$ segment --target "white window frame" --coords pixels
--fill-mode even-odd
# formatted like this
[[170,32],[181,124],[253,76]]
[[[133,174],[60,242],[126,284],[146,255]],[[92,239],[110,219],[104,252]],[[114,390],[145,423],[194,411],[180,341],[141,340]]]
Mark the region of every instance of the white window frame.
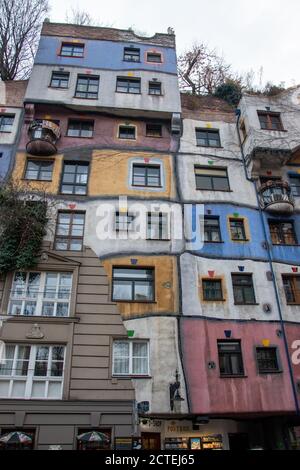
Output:
[[[37,271],[31,271],[25,272],[26,275],[26,279],[24,287],[19,294],[14,292],[19,290],[14,286],[16,272],[23,272],[25,271],[16,271],[13,275],[12,286],[10,294],[8,309],[8,314],[18,316],[18,314],[11,313],[11,305],[16,302],[21,302],[21,311],[20,316],[32,316],[24,314],[25,308],[27,302],[34,302],[36,303],[34,316],[56,317],[58,304],[68,304],[68,311],[67,315],[57,317],[61,318],[67,318],[70,314],[70,309],[72,289],[73,273],[71,272],[65,272],[47,271],[43,272]],[[46,284],[47,274],[54,274],[58,275],[56,286],[55,297],[44,297]],[[68,298],[59,298],[59,288],[61,276],[67,274],[71,275],[71,281],[70,290]],[[35,295],[28,295],[27,293],[29,277],[30,273],[35,273],[40,275],[40,280],[38,290]],[[44,303],[54,303],[53,315],[43,315],[42,312]]]
[[[115,376],[142,376],[142,377],[151,375],[150,374],[150,353],[149,340],[129,340],[123,339],[125,340],[115,340],[113,343],[113,350],[112,371],[112,375]],[[147,345],[147,372],[138,374],[140,373],[133,372],[132,368],[133,364],[133,344],[136,343],[142,343]],[[118,343],[129,343],[129,371],[125,373],[115,372],[115,352],[114,345]]]
[[[54,400],[62,398],[66,350],[66,346],[57,344],[55,345],[45,345],[41,344],[37,345],[27,344],[7,344],[7,346],[13,346],[14,348],[13,367],[10,375],[0,375],[0,383],[9,381],[9,390],[7,396],[0,396],[2,398],[25,399],[54,399]],[[39,347],[49,347],[49,352],[47,362],[47,375],[43,376],[35,376],[34,374],[36,359],[36,355]],[[61,376],[51,376],[52,352],[54,347],[63,347],[63,371]],[[30,347],[27,375],[19,375],[15,373],[18,360],[19,347],[23,346]],[[51,382],[60,383],[61,385],[60,395],[56,397],[52,397],[48,398],[49,384]],[[42,382],[45,383],[45,387],[44,396],[32,396],[33,385],[38,382]],[[12,395],[14,382],[21,382],[25,383],[25,393],[21,396]]]

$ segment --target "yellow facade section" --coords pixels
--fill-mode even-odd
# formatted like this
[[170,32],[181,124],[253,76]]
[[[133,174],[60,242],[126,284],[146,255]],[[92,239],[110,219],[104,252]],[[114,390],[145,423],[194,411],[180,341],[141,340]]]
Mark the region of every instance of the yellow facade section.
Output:
[[[12,174],[12,179],[18,184],[26,186],[27,189],[42,191],[53,194],[57,194],[59,190],[62,169],[63,155],[57,155],[57,154],[53,157],[38,157],[30,156],[23,152],[16,153],[15,165]],[[25,180],[24,178],[25,176],[26,166],[28,159],[33,160],[53,161],[54,165],[53,166],[52,181],[45,181]]]
[[[148,198],[165,197],[175,197],[175,186],[173,177],[172,161],[170,155],[156,154],[152,154],[148,152],[139,152],[133,151],[127,152],[115,150],[94,150],[90,172],[89,187],[88,195],[92,196],[105,195],[113,196],[124,195],[136,196]],[[139,160],[138,163],[155,164],[159,161],[163,163],[164,184],[161,190],[149,188],[131,188],[130,173],[131,161],[135,161],[135,159]]]
[[[112,292],[112,277],[113,267],[140,268],[154,268],[155,299],[154,302],[117,302],[120,311],[123,319],[129,319],[132,317],[144,316],[148,314],[159,313],[178,313],[178,283],[177,264],[176,257],[170,256],[133,256],[129,257],[122,257],[103,260],[103,265],[109,277]],[[133,259],[135,264],[131,263]]]

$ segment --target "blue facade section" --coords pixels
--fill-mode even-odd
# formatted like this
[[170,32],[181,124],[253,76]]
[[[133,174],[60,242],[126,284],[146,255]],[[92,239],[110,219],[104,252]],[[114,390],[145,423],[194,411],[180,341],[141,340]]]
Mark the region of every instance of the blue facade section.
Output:
[[[205,204],[204,214],[213,217],[219,217],[219,222],[222,242],[205,242],[201,249],[197,249],[197,243],[195,242],[195,250],[191,249],[189,250],[199,255],[220,259],[250,259],[266,261],[268,260],[267,252],[264,246],[264,233],[259,211],[251,208],[240,207],[230,204]],[[264,214],[267,235],[273,260],[279,262],[300,265],[300,246],[276,245],[272,245],[269,229],[269,220],[276,220],[293,221],[298,244],[300,240],[300,214],[293,214],[287,217],[275,216],[265,213]],[[228,222],[228,217],[232,217],[234,213],[238,218],[245,218],[249,228],[250,234],[250,240],[245,242],[233,241],[231,239]]]
[[[41,36],[39,46],[35,60],[35,64],[55,64],[58,66],[71,66],[101,69],[124,70],[137,70],[141,69],[158,72],[164,72],[177,74],[177,66],[175,49],[163,47],[140,44],[119,42],[94,40],[79,40],[76,42],[85,43],[84,58],[63,57],[59,55],[62,42],[68,42],[68,38],[49,37]],[[136,63],[123,60],[123,55],[124,47],[129,47],[131,46],[136,47],[140,49],[140,57],[141,61]],[[146,51],[154,50],[162,54],[163,61],[161,64],[149,63],[146,62]]]
[[9,169],[12,156],[12,146],[0,146],[0,180],[6,177]]

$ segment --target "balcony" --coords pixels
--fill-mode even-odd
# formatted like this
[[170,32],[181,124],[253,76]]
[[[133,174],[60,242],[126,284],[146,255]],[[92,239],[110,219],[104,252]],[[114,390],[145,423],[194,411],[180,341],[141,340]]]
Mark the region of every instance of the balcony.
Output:
[[292,213],[294,209],[294,201],[293,197],[291,193],[291,188],[287,182],[279,181],[274,181],[270,180],[265,183],[260,187],[259,192],[259,197],[261,206],[264,210],[275,213]]
[[60,130],[59,126],[55,123],[51,121],[43,120],[36,120],[31,122],[28,133],[30,139],[26,146],[27,152],[32,155],[45,156],[49,156],[54,154],[57,152],[56,143],[60,136]]

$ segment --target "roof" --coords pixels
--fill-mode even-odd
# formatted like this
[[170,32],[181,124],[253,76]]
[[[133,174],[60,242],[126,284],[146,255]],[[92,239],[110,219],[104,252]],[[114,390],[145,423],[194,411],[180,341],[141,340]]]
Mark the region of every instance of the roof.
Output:
[[86,26],[61,23],[56,23],[44,22],[42,28],[41,35],[48,36],[53,36],[84,39],[99,40],[118,41],[151,44],[155,45],[175,48],[175,34],[167,34],[157,33],[150,37],[145,37],[137,35],[132,30],[124,30],[104,27]]
[[225,101],[219,98],[208,95],[193,95],[185,93],[181,93],[181,98],[182,114],[183,118],[186,118],[198,120],[214,121],[221,120],[227,122],[235,122],[235,112],[234,108]]
[[9,80],[11,81],[0,82],[0,86],[4,92],[0,92],[0,104],[5,106],[14,107],[23,107],[23,102],[28,82],[28,80]]

